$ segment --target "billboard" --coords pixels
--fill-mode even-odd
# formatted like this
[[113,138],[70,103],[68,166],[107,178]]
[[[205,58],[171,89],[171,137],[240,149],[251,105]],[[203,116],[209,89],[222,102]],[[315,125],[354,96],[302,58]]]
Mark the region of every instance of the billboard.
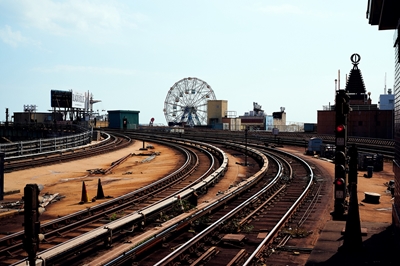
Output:
[[83,93],[75,91],[72,90],[72,107],[75,108],[85,109],[85,102],[86,100],[85,93]]
[[72,93],[71,91],[67,91],[51,90],[51,107],[68,108],[70,108],[72,103],[71,101],[72,97]]
[[86,105],[86,97],[85,93],[83,93],[75,91],[69,91],[51,90],[51,107],[66,108],[74,108],[85,109]]

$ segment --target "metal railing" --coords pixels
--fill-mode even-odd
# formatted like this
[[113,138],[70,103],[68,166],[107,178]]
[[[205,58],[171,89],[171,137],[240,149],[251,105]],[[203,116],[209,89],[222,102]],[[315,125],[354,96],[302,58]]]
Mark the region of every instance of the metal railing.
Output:
[[93,130],[89,130],[82,133],[66,136],[61,137],[53,138],[40,139],[31,141],[23,141],[12,143],[0,144],[0,152],[5,153],[5,158],[9,158],[29,155],[50,152],[72,148],[89,144],[92,140]]

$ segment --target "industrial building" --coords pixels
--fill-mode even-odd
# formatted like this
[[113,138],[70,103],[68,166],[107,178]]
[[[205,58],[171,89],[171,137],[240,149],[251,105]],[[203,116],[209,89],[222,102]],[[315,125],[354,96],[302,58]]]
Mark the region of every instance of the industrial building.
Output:
[[246,112],[241,116],[237,116],[235,111],[228,111],[228,102],[225,100],[207,100],[207,116],[208,126],[215,129],[235,131],[248,129],[253,130],[265,130],[270,131],[274,128],[284,131],[287,129],[285,108],[281,106],[281,110],[270,115],[265,114],[262,106],[255,102],[253,102],[253,110]]
[[[361,71],[358,67],[358,62],[353,62],[353,67],[350,71],[349,77],[347,81],[345,90],[348,94],[351,111],[348,116],[347,129],[348,136],[366,137],[373,138],[393,139],[394,130],[393,119],[394,110],[389,103],[394,101],[389,94],[380,95],[380,106],[372,103],[371,94],[366,92],[366,90]],[[335,121],[335,105],[330,105],[321,110],[318,111],[317,120],[317,134],[322,135],[328,134],[331,135],[335,134],[333,121]]]
[[120,110],[109,110],[108,113],[108,126],[109,128],[118,129],[137,129],[139,125],[139,115],[140,111]]

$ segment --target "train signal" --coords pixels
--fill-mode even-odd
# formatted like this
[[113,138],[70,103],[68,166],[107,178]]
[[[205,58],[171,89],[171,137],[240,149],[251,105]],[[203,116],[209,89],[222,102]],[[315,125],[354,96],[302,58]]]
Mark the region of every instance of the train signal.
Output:
[[343,215],[345,208],[345,201],[347,193],[346,189],[347,175],[347,151],[346,147],[347,143],[347,117],[351,109],[349,103],[349,97],[345,90],[338,90],[336,95],[335,104],[336,117],[335,124],[335,142],[336,146],[335,161],[335,173],[334,186],[335,190],[334,195],[334,215]]
[[[346,155],[344,151],[342,151],[338,150],[340,151],[335,151],[335,166],[341,165],[342,166],[346,169],[347,161]],[[345,176],[335,174],[335,177],[340,177],[344,178]]]
[[340,179],[338,178],[345,180],[346,174],[346,169],[345,165],[340,164],[336,164],[338,165],[335,165],[335,180]]
[[348,115],[350,113],[351,109],[349,102],[349,96],[346,92],[345,90],[341,90],[342,104],[342,111],[343,115]]
[[[340,146],[345,147],[346,145],[346,129],[345,125],[341,124],[340,124],[336,126],[336,132],[335,130],[336,136],[336,146]],[[342,149],[338,148],[340,149],[338,150],[344,150]]]
[[344,179],[342,178],[337,178],[334,183],[335,191],[335,198],[338,199],[343,199],[345,198],[346,190],[346,184]]
[[339,90],[337,93],[336,98],[335,111],[336,109],[335,131],[336,150],[346,152],[345,149],[347,142],[347,132],[346,128],[347,124],[347,115],[349,112],[348,96],[344,90]]
[[36,254],[39,248],[39,242],[44,238],[42,234],[40,234],[40,225],[39,216],[44,210],[40,205],[40,198],[39,194],[40,192],[39,188],[37,184],[27,184],[24,189],[24,224],[23,222],[24,229],[23,244],[25,250],[28,254],[29,265],[35,265],[36,258]]
[[341,115],[348,115],[351,110],[349,102],[349,96],[346,92],[345,90],[338,90],[336,95],[335,104],[336,113],[338,113]]
[[358,171],[357,173],[358,165],[358,152],[357,148],[354,143],[348,150],[349,161],[348,166],[348,184],[350,185],[353,183],[357,184],[357,179]]
[[336,133],[339,134],[343,134],[345,131],[345,126],[341,124],[339,125],[337,125],[336,128]]
[[334,199],[334,213],[337,215],[342,215],[344,214],[345,206],[345,201],[347,193],[346,188],[346,183],[347,177],[346,179],[347,171],[347,160],[345,152],[340,150],[335,152],[335,164]]
[[340,178],[338,178],[335,182],[335,186],[337,186],[339,188],[345,185],[344,179]]

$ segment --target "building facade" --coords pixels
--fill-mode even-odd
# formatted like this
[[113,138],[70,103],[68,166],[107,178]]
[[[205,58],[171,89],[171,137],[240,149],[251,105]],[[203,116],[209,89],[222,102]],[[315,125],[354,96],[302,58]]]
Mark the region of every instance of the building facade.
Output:
[[120,129],[137,129],[137,128],[139,124],[139,111],[121,110],[109,110],[108,113],[108,126],[109,128]]
[[393,44],[394,52],[394,71],[395,75],[394,88],[394,130],[395,150],[395,154],[393,162],[393,169],[395,177],[394,199],[392,211],[393,224],[397,230],[397,235],[400,235],[400,40],[399,36],[400,30],[400,0],[368,0],[367,15],[368,21],[370,25],[377,25],[379,30],[394,30],[394,40]]
[[387,94],[380,95],[379,105],[379,109],[382,110],[394,110],[394,94],[392,94],[392,90],[390,89],[389,89]]
[[[393,139],[394,133],[394,126],[393,121],[394,109],[388,109],[389,105],[384,105],[385,109],[380,109],[377,104],[372,104],[371,94],[366,92],[365,86],[361,72],[361,70],[357,67],[361,57],[357,54],[354,54],[350,57],[353,63],[353,67],[350,72],[349,77],[347,81],[345,90],[349,98],[349,103],[351,110],[348,115],[347,122],[347,132],[348,136],[388,139]],[[334,129],[335,113],[336,113],[334,104],[333,105],[318,111],[317,117],[318,121],[317,134],[322,135],[326,134],[335,135]],[[386,98],[381,95],[380,100],[384,102]]]
[[207,123],[208,125],[212,125],[221,124],[222,122],[222,118],[227,117],[228,104],[227,100],[208,100],[207,103]]

